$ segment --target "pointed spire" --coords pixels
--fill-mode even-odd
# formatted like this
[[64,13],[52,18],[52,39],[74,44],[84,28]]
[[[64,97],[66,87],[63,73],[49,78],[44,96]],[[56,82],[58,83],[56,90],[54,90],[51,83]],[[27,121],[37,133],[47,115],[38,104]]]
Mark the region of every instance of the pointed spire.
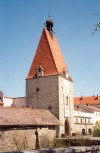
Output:
[[42,35],[40,39],[36,53],[31,66],[30,70],[26,79],[31,79],[37,76],[37,69],[39,73],[40,69],[41,66],[42,70],[42,73],[39,74],[42,74],[43,76],[47,76],[59,74],[67,78],[67,79],[72,81],[72,80],[69,73],[67,68],[64,62],[63,56],[62,55],[58,44],[55,36],[53,34],[51,38],[51,34],[50,31],[46,28],[44,29],[43,30]]

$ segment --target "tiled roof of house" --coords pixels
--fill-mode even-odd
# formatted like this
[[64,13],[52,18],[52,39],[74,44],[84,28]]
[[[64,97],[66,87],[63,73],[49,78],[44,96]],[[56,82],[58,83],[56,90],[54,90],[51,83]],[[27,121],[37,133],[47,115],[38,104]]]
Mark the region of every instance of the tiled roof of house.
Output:
[[83,97],[75,97],[74,100],[74,104],[76,105],[80,104],[87,105],[100,105],[100,96],[89,96],[85,97],[81,96]]
[[93,113],[95,111],[87,106],[79,104],[80,105],[76,105],[74,106],[74,110],[83,112],[88,113]]
[[100,108],[98,108],[94,106],[89,106],[87,107],[94,111],[99,112],[100,112]]
[[43,69],[43,74],[44,76],[48,76],[58,74],[64,75],[66,71],[68,75],[68,78],[67,79],[71,80],[72,82],[72,80],[69,73],[65,63],[64,64],[64,60],[60,49],[55,36],[53,34],[52,37],[50,33],[47,29],[43,29],[42,35],[40,39],[36,53],[31,66],[30,70],[26,79],[30,79],[36,76],[36,73],[39,66],[41,66]]
[[60,125],[60,122],[50,111],[41,109],[24,108],[6,107],[8,108],[2,107],[0,107],[0,127],[5,126],[31,126],[29,125],[34,126],[34,125],[37,126],[51,126],[49,125],[53,126]]

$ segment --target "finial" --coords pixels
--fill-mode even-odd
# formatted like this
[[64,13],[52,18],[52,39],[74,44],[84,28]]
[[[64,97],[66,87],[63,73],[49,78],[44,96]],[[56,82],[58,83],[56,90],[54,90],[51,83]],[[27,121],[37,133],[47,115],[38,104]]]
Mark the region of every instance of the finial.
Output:
[[51,17],[49,13],[48,12],[49,19]]
[[49,16],[47,20],[46,21],[46,27],[48,31],[53,32],[53,20],[51,18],[50,14],[48,12],[48,16]]

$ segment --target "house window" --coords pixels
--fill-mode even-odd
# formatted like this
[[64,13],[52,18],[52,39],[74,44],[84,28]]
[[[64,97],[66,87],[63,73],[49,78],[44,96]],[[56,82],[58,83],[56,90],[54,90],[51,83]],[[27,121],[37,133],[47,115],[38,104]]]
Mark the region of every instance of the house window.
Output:
[[83,122],[82,118],[81,120],[81,124]]
[[85,118],[85,122],[86,124],[86,120]]
[[88,132],[88,134],[91,135],[92,133],[92,131],[89,127]]
[[82,129],[82,134],[85,135],[86,134],[85,129]]
[[78,118],[76,118],[76,123],[78,123]]
[[90,119],[88,119],[88,123],[90,123]]
[[68,96],[66,96],[66,105],[68,105]]

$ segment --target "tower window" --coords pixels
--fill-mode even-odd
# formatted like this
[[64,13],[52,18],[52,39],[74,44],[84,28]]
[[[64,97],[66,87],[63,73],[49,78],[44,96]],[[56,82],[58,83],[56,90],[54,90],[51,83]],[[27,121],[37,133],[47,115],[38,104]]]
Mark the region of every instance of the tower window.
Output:
[[66,105],[68,105],[68,96],[66,96]]
[[78,123],[78,118],[76,118],[76,123]]
[[43,69],[40,65],[37,70],[37,75],[38,77],[43,76]]
[[39,72],[41,72],[41,67],[39,67]]

